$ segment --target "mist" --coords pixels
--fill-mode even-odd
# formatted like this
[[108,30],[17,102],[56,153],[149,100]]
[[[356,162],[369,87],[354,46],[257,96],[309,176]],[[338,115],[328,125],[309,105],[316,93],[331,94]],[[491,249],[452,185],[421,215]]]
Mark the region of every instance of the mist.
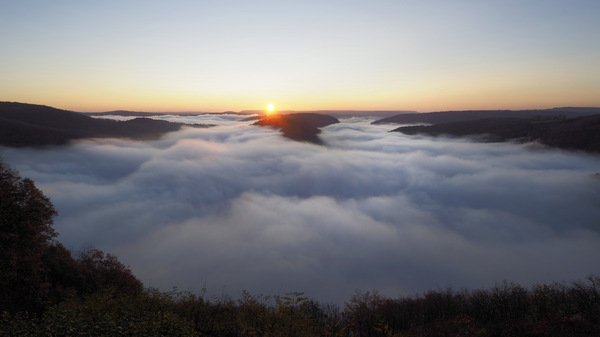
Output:
[[[220,296],[224,293],[237,297],[244,289],[253,294],[275,295],[296,290],[323,302],[343,303],[358,289],[375,289],[387,296],[411,295],[439,287],[486,287],[505,280],[526,284],[574,280],[599,271],[600,238],[600,157],[513,143],[475,143],[464,139],[432,138],[389,133],[391,126],[370,125],[367,118],[350,118],[322,129],[323,146],[285,140],[276,129],[251,126],[239,116],[209,116],[185,117],[185,121],[218,125],[207,129],[186,128],[155,141],[141,142],[118,139],[81,140],[68,146],[40,149],[0,148],[2,159],[31,180],[50,198],[60,215],[54,220],[59,241],[73,251],[94,247],[117,255],[145,285],[169,291],[172,287]],[[162,119],[181,121],[183,117],[167,116]]]

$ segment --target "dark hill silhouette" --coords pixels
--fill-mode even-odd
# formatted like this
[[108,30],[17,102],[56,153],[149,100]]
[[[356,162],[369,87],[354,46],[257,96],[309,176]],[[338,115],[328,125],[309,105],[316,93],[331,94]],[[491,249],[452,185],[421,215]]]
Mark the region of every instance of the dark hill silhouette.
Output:
[[106,119],[98,119],[76,112],[58,109],[46,106],[12,102],[0,102],[0,145],[15,147],[34,146],[61,145],[66,144],[71,140],[85,138],[100,138],[109,137],[139,139],[156,139],[168,132],[177,131],[185,124],[142,118],[138,118],[127,121],[117,121]]
[[322,127],[340,122],[337,118],[327,115],[312,113],[294,113],[296,114],[282,115],[274,115],[263,117],[252,125],[269,126],[280,128],[284,137],[294,140],[308,142],[316,144],[322,144],[321,139],[317,136],[320,132],[319,127]]
[[[308,113],[318,114],[332,116],[337,118],[352,117],[362,117],[366,116],[383,118],[406,113],[417,113],[416,111],[410,110],[411,111],[405,110],[277,110],[279,114],[286,115]],[[257,118],[265,117],[266,113],[264,110],[244,110],[239,113],[242,114],[255,114],[260,116]]]
[[146,117],[158,115],[163,115],[168,113],[155,113],[136,111],[118,110],[114,110],[116,111],[98,112],[86,112],[85,115],[92,116],[114,116],[137,117]]
[[202,115],[238,115],[243,116],[257,113],[255,112],[250,112],[246,111],[238,112],[231,111],[217,112],[187,111],[171,112],[149,112],[139,111],[117,110],[112,111],[100,112],[83,112],[83,114],[90,116],[114,116],[137,117],[147,117],[163,115],[193,116]]
[[572,118],[600,114],[600,108],[564,107],[560,108],[533,110],[477,110],[455,111],[443,111],[424,113],[406,113],[380,119],[371,124],[384,124],[388,123],[399,124],[434,124],[463,121],[472,120],[494,118],[533,118],[539,116],[556,116],[561,115],[567,118]]
[[419,134],[434,136],[447,135],[460,137],[469,136],[481,141],[494,142],[513,140],[524,142],[535,141],[546,145],[563,149],[600,153],[600,115],[596,115],[567,119],[563,117],[551,118],[538,117],[529,119],[523,118],[496,118],[444,123],[426,126],[410,126],[400,127],[391,131],[412,135]]

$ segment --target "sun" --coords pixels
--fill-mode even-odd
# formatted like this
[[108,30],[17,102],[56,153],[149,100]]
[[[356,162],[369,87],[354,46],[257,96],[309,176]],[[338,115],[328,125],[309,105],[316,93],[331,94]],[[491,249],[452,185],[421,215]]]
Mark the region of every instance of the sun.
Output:
[[271,103],[267,105],[266,109],[268,114],[272,114],[275,110],[275,108],[274,104]]

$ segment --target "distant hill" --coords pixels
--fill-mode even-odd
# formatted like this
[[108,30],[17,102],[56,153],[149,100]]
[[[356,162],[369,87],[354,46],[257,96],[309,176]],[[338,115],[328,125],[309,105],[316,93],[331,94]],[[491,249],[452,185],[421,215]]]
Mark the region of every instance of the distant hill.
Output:
[[0,102],[0,145],[15,147],[34,146],[63,145],[74,139],[89,138],[100,138],[109,137],[139,139],[156,139],[168,132],[179,130],[185,124],[142,118],[138,118],[127,121],[120,121],[92,118],[81,113],[53,108],[48,106],[11,102]]
[[[308,113],[326,115],[339,118],[348,117],[361,117],[365,116],[372,117],[378,117],[380,118],[392,116],[400,114],[411,113],[417,113],[416,111],[388,110],[306,110],[308,111],[300,110],[277,110],[278,114],[282,115],[301,114]],[[240,114],[254,114],[264,117],[267,113],[263,110],[245,110],[240,112]]]
[[424,113],[406,113],[380,119],[371,123],[373,124],[384,124],[388,123],[397,124],[418,124],[422,123],[431,124],[435,124],[462,121],[493,118],[534,118],[538,116],[556,116],[561,115],[567,118],[572,118],[600,114],[600,108],[565,107],[561,108],[532,110],[476,110],[454,111],[443,111]]
[[326,115],[340,118],[347,117],[358,117],[362,116],[377,117],[385,117],[409,113],[418,113],[415,111],[402,111],[374,110],[316,110],[312,111],[280,111],[280,113],[285,114],[311,113],[318,114]]
[[[253,115],[260,115],[253,119],[259,119],[265,116],[266,112],[263,110],[245,110],[238,112],[231,111],[219,112],[150,112],[119,110],[114,110],[116,111],[96,112],[83,112],[83,114],[90,116],[114,116],[137,117],[145,117],[161,115],[180,115],[184,116],[197,115],[221,115],[225,114],[230,115],[238,115],[242,116]],[[304,113],[309,113],[322,114],[337,117],[349,117],[362,116],[379,117],[379,118],[392,116],[400,114],[411,113],[416,113],[416,111],[405,111],[371,110],[323,110],[307,111],[285,110],[278,110],[279,115],[284,115]]]
[[479,141],[492,142],[499,142],[513,140],[524,142],[535,141],[550,146],[570,150],[579,150],[589,152],[600,153],[600,115],[595,115],[568,119],[564,117],[508,118],[494,118],[444,123],[426,126],[406,126],[397,128],[391,131],[412,135],[419,134],[434,136],[446,135],[462,137],[466,136],[473,137]]
[[136,117],[147,117],[154,116],[171,115],[186,116],[209,115],[240,115],[242,116],[251,114],[252,113],[227,111],[223,112],[163,112],[147,112],[139,111],[117,110],[112,111],[100,112],[81,112],[84,114],[90,116],[113,116]]
[[297,113],[293,114],[265,116],[252,125],[279,127],[284,137],[298,141],[303,141],[318,144],[322,144],[321,139],[317,136],[320,132],[319,127],[322,127],[340,122],[337,118],[327,115],[312,113]]
[[146,117],[166,114],[168,113],[155,113],[135,111],[119,110],[114,110],[116,111],[98,112],[84,112],[85,115],[90,116],[114,116],[135,117]]

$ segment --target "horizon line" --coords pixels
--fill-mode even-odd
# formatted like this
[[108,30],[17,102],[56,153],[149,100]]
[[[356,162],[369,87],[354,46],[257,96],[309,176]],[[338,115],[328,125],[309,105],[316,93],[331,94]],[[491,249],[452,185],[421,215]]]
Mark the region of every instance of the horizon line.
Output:
[[[367,112],[382,113],[398,112],[407,113],[422,113],[445,112],[470,111],[527,111],[544,110],[567,109],[600,109],[600,106],[584,106],[568,105],[566,106],[560,106],[532,108],[504,108],[466,109],[442,109],[426,111],[422,111],[410,109],[305,109],[289,109],[275,110],[280,113],[315,112],[354,112],[363,113]],[[192,110],[171,110],[167,109],[163,110],[147,111],[143,109],[139,110],[120,109],[93,111],[76,110],[61,108],[46,104],[21,102],[17,101],[0,101],[0,103],[13,103],[35,105],[44,106],[62,110],[87,114],[98,114],[114,112],[124,112],[158,114],[220,114],[233,113],[237,114],[258,113],[265,112],[267,109],[254,109],[232,110],[214,111]]]

